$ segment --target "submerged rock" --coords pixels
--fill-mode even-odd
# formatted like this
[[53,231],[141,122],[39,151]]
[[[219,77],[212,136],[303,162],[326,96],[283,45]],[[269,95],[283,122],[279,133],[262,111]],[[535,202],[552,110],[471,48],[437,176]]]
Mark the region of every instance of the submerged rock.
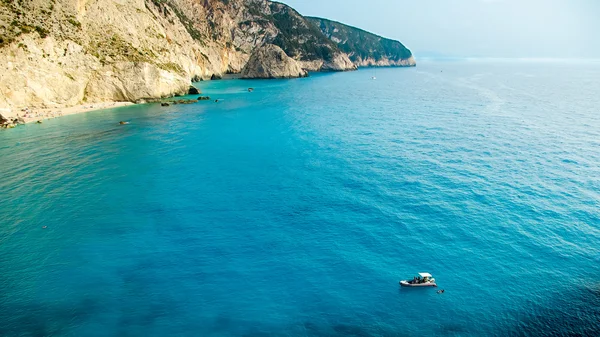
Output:
[[210,97],[208,96],[202,96],[198,97],[199,102],[200,101],[205,100],[210,100]]
[[171,101],[165,104],[171,104],[175,105],[180,104],[191,104],[196,103],[199,101],[194,99],[193,99],[187,100],[182,99],[175,101]]
[[165,102],[164,102],[160,104],[162,105],[160,106],[166,107],[170,106],[170,104]]
[[242,78],[249,79],[291,78],[304,77],[308,75],[306,70],[302,69],[299,63],[295,60],[291,58],[278,46],[270,44],[266,44],[261,47],[256,49],[252,54],[248,62],[242,71]]

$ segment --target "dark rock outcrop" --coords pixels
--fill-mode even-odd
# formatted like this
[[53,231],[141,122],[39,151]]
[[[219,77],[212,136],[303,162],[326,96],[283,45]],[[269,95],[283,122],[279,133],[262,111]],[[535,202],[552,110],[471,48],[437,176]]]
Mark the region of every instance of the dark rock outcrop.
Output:
[[190,86],[189,90],[188,88],[188,94],[191,95],[196,95],[201,93],[199,89],[193,86]]
[[3,124],[7,123],[10,120],[6,117],[4,117],[0,112],[0,125]]
[[3,116],[0,112],[0,128],[13,128],[20,124],[25,124],[25,120],[17,115],[15,116]]

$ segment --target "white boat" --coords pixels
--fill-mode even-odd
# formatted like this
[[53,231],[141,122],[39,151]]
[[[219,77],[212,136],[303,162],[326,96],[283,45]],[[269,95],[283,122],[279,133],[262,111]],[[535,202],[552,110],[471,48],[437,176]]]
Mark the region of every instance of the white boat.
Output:
[[433,277],[430,273],[418,273],[419,277],[415,276],[412,280],[403,280],[399,282],[400,285],[404,287],[437,287],[437,283],[436,285],[435,280]]

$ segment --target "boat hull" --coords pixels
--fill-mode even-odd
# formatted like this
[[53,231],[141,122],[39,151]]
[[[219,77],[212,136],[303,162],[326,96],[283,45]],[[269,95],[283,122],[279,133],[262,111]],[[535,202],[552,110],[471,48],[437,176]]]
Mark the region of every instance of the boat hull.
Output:
[[416,284],[410,283],[407,281],[404,280],[399,282],[399,284],[403,287],[437,287],[437,284],[432,282]]

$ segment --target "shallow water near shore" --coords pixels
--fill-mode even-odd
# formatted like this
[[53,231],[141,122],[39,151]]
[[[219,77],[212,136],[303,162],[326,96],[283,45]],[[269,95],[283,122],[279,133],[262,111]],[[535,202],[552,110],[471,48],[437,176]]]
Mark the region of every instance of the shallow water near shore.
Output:
[[[414,69],[366,69],[351,73],[317,74],[305,79],[261,81],[223,80],[197,84],[212,101],[165,107],[151,103],[69,116],[0,132],[0,336],[241,336],[600,335],[600,95],[600,64],[594,63],[464,62],[424,62]],[[432,289],[399,289],[398,282],[419,272],[432,272],[444,294]]]

